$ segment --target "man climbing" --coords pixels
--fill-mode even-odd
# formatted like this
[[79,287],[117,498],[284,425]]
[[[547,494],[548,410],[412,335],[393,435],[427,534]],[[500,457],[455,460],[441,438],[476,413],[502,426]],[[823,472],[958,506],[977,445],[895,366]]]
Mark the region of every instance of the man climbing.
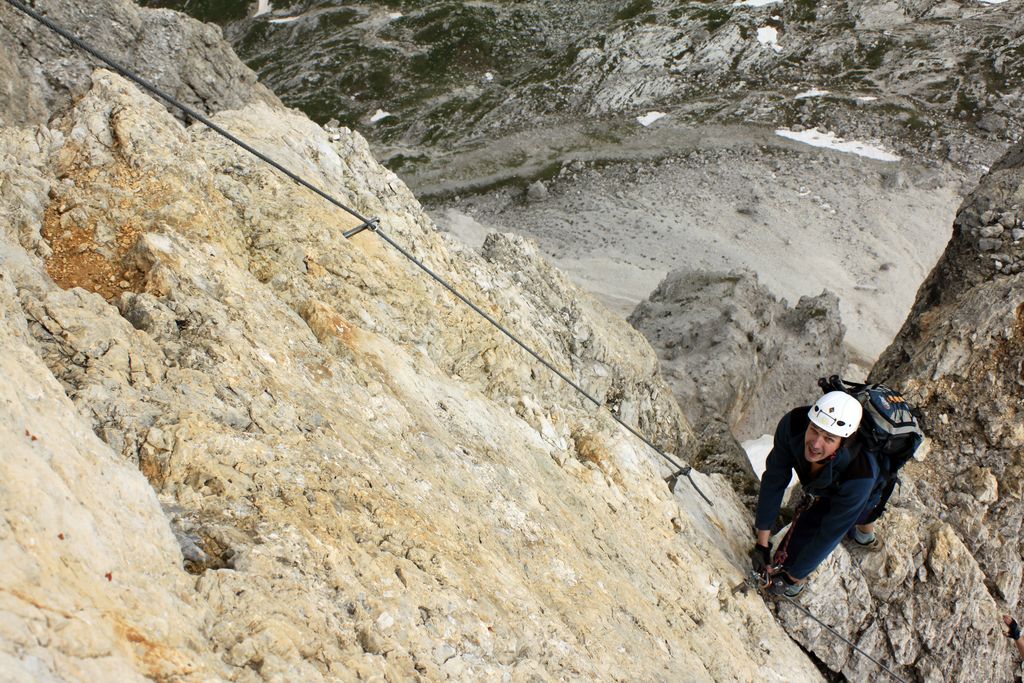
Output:
[[[755,572],[766,578],[769,592],[794,597],[802,591],[808,576],[834,549],[849,531],[862,546],[874,542],[873,528],[865,525],[877,502],[872,494],[879,470],[875,457],[856,443],[856,434],[863,412],[860,402],[848,393],[832,390],[820,397],[812,406],[794,409],[780,420],[762,479],[755,520],[756,543],[750,554]],[[789,529],[773,558],[770,545],[771,531],[793,470],[805,491]]]

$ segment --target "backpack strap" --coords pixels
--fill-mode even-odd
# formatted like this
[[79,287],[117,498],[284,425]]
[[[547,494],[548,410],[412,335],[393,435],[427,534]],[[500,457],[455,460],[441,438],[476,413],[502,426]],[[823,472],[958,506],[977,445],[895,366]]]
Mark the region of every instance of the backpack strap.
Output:
[[818,384],[824,393],[832,391],[841,391],[855,395],[867,388],[868,384],[853,382],[847,380],[843,380],[839,375],[832,375],[827,378],[819,378]]

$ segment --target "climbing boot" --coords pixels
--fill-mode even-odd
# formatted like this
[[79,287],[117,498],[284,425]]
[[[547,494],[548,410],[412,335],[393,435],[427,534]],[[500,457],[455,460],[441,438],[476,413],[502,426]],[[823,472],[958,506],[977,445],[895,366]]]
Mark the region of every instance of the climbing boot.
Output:
[[854,527],[848,532],[847,536],[852,542],[852,547],[873,552],[881,549],[881,543],[877,536],[874,532],[864,533]]

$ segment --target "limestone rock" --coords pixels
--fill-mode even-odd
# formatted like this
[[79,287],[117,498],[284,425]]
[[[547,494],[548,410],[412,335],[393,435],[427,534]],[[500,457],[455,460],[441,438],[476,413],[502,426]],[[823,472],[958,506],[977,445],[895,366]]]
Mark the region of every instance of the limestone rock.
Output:
[[703,423],[715,417],[723,418],[738,438],[745,439],[773,432],[782,406],[793,406],[813,398],[818,392],[815,381],[818,377],[842,372],[847,360],[842,344],[844,329],[839,317],[837,298],[829,292],[801,299],[794,309],[776,299],[758,280],[755,272],[736,270],[728,273],[673,271],[632,314],[629,321],[646,336],[656,350],[675,395],[693,423]]
[[[173,11],[144,9],[127,0],[99,0],[87,3],[50,2],[33,5],[35,9],[121,64],[130,65],[140,76],[182,102],[204,113],[237,108],[248,102],[264,102],[280,106],[279,99],[257,81],[256,75],[237,58],[215,26],[204,24]],[[43,123],[90,87],[89,76],[97,61],[5,2],[0,8],[0,73],[6,92],[0,103],[0,125],[26,125]]]
[[[904,386],[909,396],[923,408],[932,445],[927,464],[912,470],[932,504],[919,516],[924,521],[939,513],[976,561],[980,571],[973,584],[960,587],[979,592],[979,602],[1018,614],[1021,597],[1021,495],[1024,490],[1024,473],[1018,455],[1024,442],[1024,432],[1019,428],[1022,394],[1020,367],[1024,353],[1021,332],[1023,303],[1019,273],[1008,275],[993,270],[985,254],[979,252],[977,234],[1007,213],[1017,213],[1024,204],[1024,148],[1019,145],[1008,152],[961,205],[947,250],[923,285],[906,324],[871,373]],[[971,648],[946,654],[946,677],[982,664],[989,652],[997,663],[994,678],[1011,677],[1010,654],[993,633],[992,642],[982,648],[983,656],[973,656]],[[1013,263],[1020,259],[1020,247],[1009,234],[1000,234],[1001,248]],[[970,629],[957,629],[966,637],[971,628],[979,635],[989,633],[991,613],[971,622]],[[919,619],[921,626],[928,629],[929,619]],[[999,587],[991,596],[985,586]]]
[[[371,232],[346,241],[340,233],[357,222],[201,127],[187,128],[117,75],[97,70],[91,88],[49,128],[0,130],[0,215],[16,219],[0,223],[0,358],[4,376],[0,404],[9,456],[0,460],[0,539],[6,564],[0,599],[0,655],[16,676],[68,680],[291,680],[422,679],[819,680],[819,674],[756,596],[732,592],[744,575],[749,516],[722,477],[692,476],[716,504],[709,508],[683,481],[672,495],[661,478],[667,471],[655,454]],[[692,431],[658,372],[658,358],[638,333],[579,291],[522,239],[496,234],[481,255],[457,247],[436,230],[401,181],[374,161],[363,138],[343,128],[329,134],[306,118],[258,103],[216,116],[219,123],[367,215],[380,216],[384,230],[621,418],[682,459],[692,446]]]

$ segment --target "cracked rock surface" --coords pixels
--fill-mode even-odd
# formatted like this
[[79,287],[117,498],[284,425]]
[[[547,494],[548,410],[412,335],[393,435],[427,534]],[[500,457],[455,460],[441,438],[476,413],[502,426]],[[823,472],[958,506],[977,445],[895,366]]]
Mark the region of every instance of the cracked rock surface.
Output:
[[[673,496],[660,478],[667,473],[654,454],[368,232],[348,242],[339,233],[354,223],[201,127],[187,128],[116,75],[97,70],[90,90],[50,128],[5,128],[0,136],[0,242],[4,376],[0,396],[8,454],[0,463],[3,554],[9,568],[0,589],[0,647],[5,669],[21,680],[348,680],[541,679],[817,680],[818,671],[779,627],[759,597],[731,592],[742,577],[746,513],[721,477],[692,476],[717,505],[709,509],[683,481]],[[481,256],[437,232],[403,183],[373,160],[363,139],[347,130],[330,134],[303,117],[255,104],[217,119],[364,213],[380,216],[388,232],[659,446],[684,458],[694,438],[641,335],[568,282],[523,238],[493,234]]]

